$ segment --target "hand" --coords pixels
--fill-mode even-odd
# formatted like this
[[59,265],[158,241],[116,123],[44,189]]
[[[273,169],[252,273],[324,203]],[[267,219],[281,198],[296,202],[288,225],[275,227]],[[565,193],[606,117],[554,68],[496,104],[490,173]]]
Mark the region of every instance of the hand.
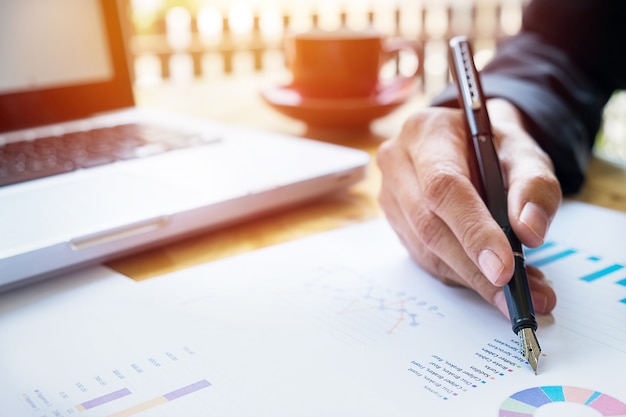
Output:
[[[514,268],[514,260],[509,242],[498,225],[493,219],[475,188],[469,162],[472,155],[467,139],[461,110],[442,108],[428,108],[418,112],[405,123],[400,134],[382,144],[377,155],[377,162],[382,172],[382,187],[379,200],[389,222],[412,257],[427,271],[447,284],[465,286],[473,289],[508,317],[508,312],[502,288],[511,278]],[[542,244],[550,223],[561,201],[561,190],[550,159],[524,129],[520,114],[513,105],[501,98],[487,101],[504,178],[508,189],[508,213],[511,224],[520,241],[528,247],[536,247]],[[556,305],[556,295],[539,270],[528,266],[529,284],[536,313],[548,314]]]

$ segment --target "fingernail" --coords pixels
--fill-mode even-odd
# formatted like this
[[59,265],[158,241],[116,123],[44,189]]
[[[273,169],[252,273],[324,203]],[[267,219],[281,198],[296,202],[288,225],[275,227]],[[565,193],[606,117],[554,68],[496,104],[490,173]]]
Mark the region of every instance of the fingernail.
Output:
[[537,238],[542,243],[546,234],[549,222],[548,217],[544,210],[542,209],[536,204],[532,202],[526,202],[520,214],[519,221],[527,227]]
[[505,317],[509,318],[509,313],[504,292],[501,290],[495,294],[493,299],[494,301],[495,306],[505,315]]
[[495,285],[502,272],[504,265],[500,258],[490,249],[484,249],[479,255],[478,261],[482,272],[486,276],[489,281]]

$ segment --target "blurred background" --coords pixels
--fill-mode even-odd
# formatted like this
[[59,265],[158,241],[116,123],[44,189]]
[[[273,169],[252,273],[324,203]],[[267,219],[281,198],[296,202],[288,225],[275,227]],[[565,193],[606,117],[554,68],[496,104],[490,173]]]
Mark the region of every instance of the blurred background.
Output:
[[[489,60],[498,41],[519,31],[524,0],[432,0],[428,1],[408,0],[137,0],[127,0],[133,71],[136,83],[143,85],[164,81],[183,82],[193,78],[214,78],[235,74],[255,72],[279,72],[285,70],[282,50],[284,37],[291,32],[301,32],[316,28],[331,30],[344,26],[357,30],[371,27],[388,36],[401,36],[420,41],[424,48],[422,72],[423,90],[427,93],[437,90],[447,80],[446,41],[455,34],[466,34],[473,39],[477,62],[479,67]],[[404,70],[409,71],[412,63],[408,62]]]
[[[402,36],[419,41],[423,47],[419,85],[420,103],[424,103],[448,81],[447,40],[458,34],[468,35],[472,40],[478,69],[489,61],[498,42],[520,30],[522,11],[528,0],[203,0],[124,0],[132,77],[139,97],[150,96],[151,101],[157,101],[153,87],[182,88],[210,83],[231,82],[235,79],[248,80],[252,74],[258,79],[276,83],[289,80],[283,54],[283,40],[288,33],[305,31],[315,28],[332,30],[343,26],[358,30],[369,26],[388,36]],[[607,109],[606,121],[599,138],[597,154],[626,167],[626,98],[621,92],[614,97]],[[403,58],[401,67],[392,70],[409,73],[419,63]],[[193,103],[187,109],[193,111]]]

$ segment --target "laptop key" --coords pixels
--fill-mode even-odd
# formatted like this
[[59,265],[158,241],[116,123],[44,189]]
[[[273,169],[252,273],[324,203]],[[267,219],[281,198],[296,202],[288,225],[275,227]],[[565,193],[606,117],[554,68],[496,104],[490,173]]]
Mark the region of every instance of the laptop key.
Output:
[[12,160],[0,159],[0,187],[3,186],[17,183],[64,173],[72,171],[76,168],[72,162],[68,161],[29,159],[17,157]]
[[78,169],[95,167],[117,161],[150,156],[173,150],[213,143],[220,140],[216,138],[206,138],[201,135],[191,132],[140,124],[121,125],[40,138],[33,140],[7,143],[0,146],[0,187],[26,181],[64,173]]

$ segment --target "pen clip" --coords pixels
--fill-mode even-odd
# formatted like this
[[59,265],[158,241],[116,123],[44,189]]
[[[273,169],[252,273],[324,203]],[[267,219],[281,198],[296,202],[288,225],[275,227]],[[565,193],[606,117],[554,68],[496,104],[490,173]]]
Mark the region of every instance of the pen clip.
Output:
[[455,66],[455,72],[457,77],[463,76],[467,78],[467,82],[459,83],[463,90],[461,95],[466,107],[474,110],[478,110],[483,106],[482,99],[482,93],[479,89],[479,84],[476,79],[478,75],[472,58],[473,54],[470,44],[465,37],[456,37],[451,40],[452,53],[458,56],[452,60]]

